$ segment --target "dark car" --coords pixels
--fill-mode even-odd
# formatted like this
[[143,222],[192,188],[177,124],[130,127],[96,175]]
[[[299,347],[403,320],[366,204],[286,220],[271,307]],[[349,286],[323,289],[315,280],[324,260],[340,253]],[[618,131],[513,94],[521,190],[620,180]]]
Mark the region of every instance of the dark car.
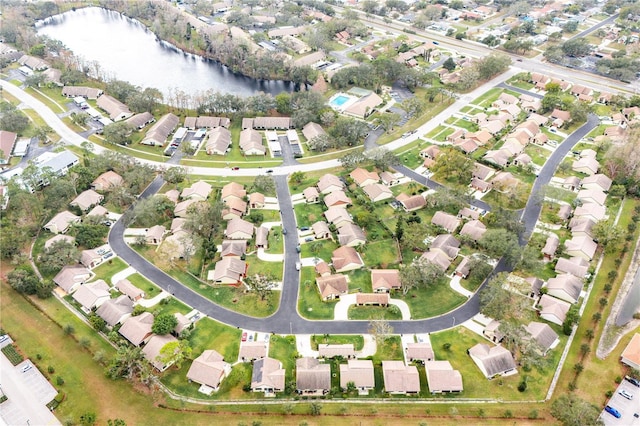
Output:
[[236,166],[231,169],[233,170],[239,170],[240,167]]
[[303,227],[302,228],[301,226],[300,231],[308,231],[309,229],[309,227],[305,226]]
[[640,387],[640,380],[633,378],[634,377],[625,376],[625,380],[626,380],[632,384],[637,387]]

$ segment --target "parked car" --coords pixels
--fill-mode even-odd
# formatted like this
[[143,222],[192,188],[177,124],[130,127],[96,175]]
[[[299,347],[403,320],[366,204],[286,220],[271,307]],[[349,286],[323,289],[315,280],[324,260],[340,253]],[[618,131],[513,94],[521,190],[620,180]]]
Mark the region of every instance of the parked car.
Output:
[[621,416],[620,412],[616,409],[608,405],[606,406],[605,407],[605,411],[617,418],[621,418]]
[[303,227],[302,228],[301,226],[300,231],[308,231],[309,229],[309,227],[305,226]]
[[315,239],[312,237],[308,237],[303,241],[307,242],[311,242]]
[[29,363],[28,363],[22,367],[21,372],[24,373],[28,371],[32,368],[32,365]]
[[236,166],[231,169],[233,170],[239,170],[240,167],[238,166]]
[[618,393],[625,398],[629,400],[632,400],[633,398],[633,394],[623,389],[618,392]]
[[9,336],[5,334],[5,335],[0,336],[0,343],[2,343],[3,342],[9,338]]
[[637,387],[640,387],[640,380],[638,380],[634,378],[629,376],[625,376],[625,380],[626,380],[632,384]]
[[247,332],[243,332],[242,335],[242,339],[241,337],[242,342],[246,342],[247,340]]
[[296,265],[295,266],[297,271],[299,271],[301,268],[301,262],[296,262]]

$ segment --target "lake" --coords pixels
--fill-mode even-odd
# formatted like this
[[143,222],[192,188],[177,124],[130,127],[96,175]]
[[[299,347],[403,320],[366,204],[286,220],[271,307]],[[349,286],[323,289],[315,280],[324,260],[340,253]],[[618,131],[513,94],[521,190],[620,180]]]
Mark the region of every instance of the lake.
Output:
[[258,80],[233,73],[226,67],[217,62],[184,52],[160,40],[139,22],[123,16],[117,12],[91,7],[68,12],[49,18],[37,26],[38,33],[60,41],[85,63],[98,62],[102,76],[126,81],[141,87],[153,87],[159,89],[165,96],[173,90],[178,89],[192,95],[210,90],[244,96],[249,96],[262,91],[274,95],[284,91],[292,91],[293,84],[282,81]]

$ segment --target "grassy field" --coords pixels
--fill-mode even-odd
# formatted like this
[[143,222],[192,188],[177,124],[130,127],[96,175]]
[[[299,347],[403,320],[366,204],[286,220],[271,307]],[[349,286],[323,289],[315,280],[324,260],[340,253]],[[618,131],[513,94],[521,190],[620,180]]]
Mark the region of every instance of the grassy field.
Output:
[[128,265],[120,258],[115,258],[109,260],[98,266],[91,271],[96,275],[95,279],[102,279],[111,285],[111,278],[117,273],[127,268]]
[[285,382],[292,380],[294,380],[295,362],[296,357],[298,354],[296,348],[296,336],[283,336],[275,335],[271,337],[269,348],[269,357],[274,358],[282,362],[282,366],[286,371]]
[[364,346],[364,340],[363,336],[359,335],[311,335],[311,347],[313,350],[317,350],[319,344],[353,344],[356,351],[360,351]]
[[333,319],[335,306],[336,302],[325,302],[321,300],[315,280],[315,272],[313,268],[309,267],[304,267],[301,272],[300,289],[298,300],[298,310],[301,316],[308,319],[318,320],[323,319]]
[[465,302],[467,298],[452,290],[448,284],[442,284],[434,285],[424,289],[412,289],[405,296],[400,293],[396,293],[394,297],[405,301],[409,306],[411,310],[411,318],[414,319],[426,318],[443,314],[450,311]]
[[145,299],[151,299],[157,295],[160,294],[161,290],[159,287],[154,284],[138,273],[135,273],[127,277],[127,278],[133,285],[145,292]]
[[222,355],[227,362],[233,363],[238,357],[240,344],[241,330],[221,323],[209,318],[203,318],[196,323],[196,325],[189,338],[190,344],[193,350],[192,355],[194,358],[198,356],[205,350],[210,349],[214,349]]
[[375,268],[387,268],[391,265],[399,263],[399,256],[398,247],[394,239],[387,239],[385,240],[374,241],[366,243],[362,255],[363,260],[368,267]]
[[373,357],[374,363],[378,363],[384,360],[404,360],[404,357],[402,348],[402,344],[400,336],[389,336],[382,342],[378,342],[376,354]]
[[282,237],[282,227],[278,226],[273,226],[270,230],[268,237],[268,249],[265,251],[268,253],[279,254],[284,253],[283,246],[284,248],[284,241]]
[[359,306],[351,305],[348,310],[348,318],[351,320],[372,320],[376,319],[393,320],[402,320],[402,315],[400,310],[393,306],[387,308],[374,306]]
[[317,221],[321,221],[325,220],[323,214],[323,208],[321,204],[298,204],[294,206],[296,216],[296,220],[299,227],[308,227]]
[[247,275],[251,276],[255,274],[259,274],[271,276],[277,281],[281,281],[283,276],[283,262],[269,262],[258,259],[256,255],[250,255],[245,259],[248,264],[248,268]]

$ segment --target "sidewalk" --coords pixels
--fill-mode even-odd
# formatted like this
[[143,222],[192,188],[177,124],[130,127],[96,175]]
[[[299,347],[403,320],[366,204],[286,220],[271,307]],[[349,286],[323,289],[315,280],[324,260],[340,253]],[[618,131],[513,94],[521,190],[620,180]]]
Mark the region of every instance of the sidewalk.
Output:
[[301,357],[310,357],[317,358],[319,355],[319,351],[311,349],[311,335],[307,334],[297,334],[296,337],[296,348]]
[[266,253],[263,248],[258,248],[257,253],[258,260],[259,259],[268,262],[282,262],[284,259],[284,254],[276,254]]
[[[348,310],[351,305],[355,305],[356,301],[356,294],[350,294],[341,296],[334,309],[334,320],[348,320]],[[410,308],[408,306],[404,301],[396,299],[390,299],[388,304],[393,305],[398,307],[402,314],[402,320],[410,320],[411,318]]]
[[114,285],[118,282],[137,272],[133,267],[127,267],[127,268],[113,275],[111,279],[111,284]]
[[470,297],[474,294],[471,292],[466,289],[460,285],[460,280],[462,279],[458,276],[454,276],[450,281],[450,287],[455,291],[463,295],[463,296]]
[[151,299],[139,299],[136,303],[146,308],[152,307],[159,303],[163,299],[171,297],[171,294],[163,290],[162,292]]

